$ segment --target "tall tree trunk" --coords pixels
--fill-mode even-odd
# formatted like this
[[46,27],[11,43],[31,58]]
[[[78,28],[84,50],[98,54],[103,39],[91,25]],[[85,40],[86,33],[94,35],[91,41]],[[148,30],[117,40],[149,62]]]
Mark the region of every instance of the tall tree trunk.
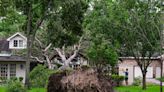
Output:
[[30,65],[31,51],[32,43],[30,34],[31,34],[32,29],[31,24],[32,26],[32,15],[31,11],[32,7],[31,5],[28,5],[28,10],[29,8],[28,12],[27,23],[27,30],[26,28],[27,36],[27,49],[26,62],[26,69],[25,80],[25,84],[28,89],[29,87],[29,79]]
[[146,90],[146,73],[145,72],[141,73],[143,74],[142,83],[142,89],[145,90]]
[[27,59],[26,64],[26,69],[25,82],[26,87],[29,88],[29,77],[30,67],[30,63],[31,49],[31,42],[29,38],[27,41],[27,54],[26,61]]

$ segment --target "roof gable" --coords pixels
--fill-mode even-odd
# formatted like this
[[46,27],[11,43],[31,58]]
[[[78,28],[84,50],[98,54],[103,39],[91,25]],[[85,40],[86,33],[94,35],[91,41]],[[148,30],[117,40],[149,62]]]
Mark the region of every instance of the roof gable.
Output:
[[18,32],[8,38],[7,41],[9,41],[15,37],[17,36],[21,36],[23,39],[27,40],[27,38],[20,33]]

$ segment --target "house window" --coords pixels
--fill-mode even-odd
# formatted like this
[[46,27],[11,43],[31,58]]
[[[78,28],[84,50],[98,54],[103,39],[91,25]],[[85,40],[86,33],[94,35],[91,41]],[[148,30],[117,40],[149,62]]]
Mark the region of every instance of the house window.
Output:
[[14,40],[14,44],[13,42],[14,47],[18,47],[18,40]]
[[9,78],[16,77],[16,64],[0,64],[0,78],[3,80],[5,80]]
[[19,40],[19,47],[23,47],[23,40]]
[[10,78],[13,77],[17,76],[16,75],[16,64],[10,64]]
[[14,40],[13,46],[16,47],[23,47],[23,40]]
[[0,75],[1,79],[7,79],[8,75],[8,64],[1,64],[0,67]]

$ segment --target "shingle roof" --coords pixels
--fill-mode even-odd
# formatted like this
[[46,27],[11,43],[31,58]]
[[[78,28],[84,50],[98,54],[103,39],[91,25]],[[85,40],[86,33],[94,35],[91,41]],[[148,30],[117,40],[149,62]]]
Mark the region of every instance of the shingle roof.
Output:
[[20,61],[25,62],[26,61],[24,57],[18,56],[0,56],[0,62],[3,61]]
[[0,40],[0,51],[11,51],[9,48],[9,42],[7,40],[3,39],[4,40]]

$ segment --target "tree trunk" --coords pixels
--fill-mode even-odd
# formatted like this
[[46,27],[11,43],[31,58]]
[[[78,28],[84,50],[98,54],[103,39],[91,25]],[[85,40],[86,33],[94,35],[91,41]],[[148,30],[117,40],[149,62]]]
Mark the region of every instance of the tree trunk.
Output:
[[25,75],[26,73],[25,78],[25,84],[28,89],[29,87],[29,79],[30,65],[31,51],[31,49],[32,43],[30,34],[32,30],[31,23],[32,25],[32,15],[31,11],[32,7],[29,3],[27,9],[28,7],[28,11],[27,23],[26,27],[27,26],[26,32],[27,34],[27,49],[26,62],[26,71]]
[[25,80],[25,84],[27,87],[28,89],[29,87],[29,77],[30,67],[30,63],[31,49],[31,42],[29,38],[27,41],[27,54],[26,61],[27,59],[26,64],[26,71]]
[[112,74],[116,74],[115,69],[115,67],[113,66],[111,66],[111,72]]
[[142,85],[142,89],[145,90],[146,90],[146,73],[143,73]]
[[70,68],[69,63],[71,62],[67,60],[65,60],[64,63],[64,65],[59,68],[62,70],[64,70]]

